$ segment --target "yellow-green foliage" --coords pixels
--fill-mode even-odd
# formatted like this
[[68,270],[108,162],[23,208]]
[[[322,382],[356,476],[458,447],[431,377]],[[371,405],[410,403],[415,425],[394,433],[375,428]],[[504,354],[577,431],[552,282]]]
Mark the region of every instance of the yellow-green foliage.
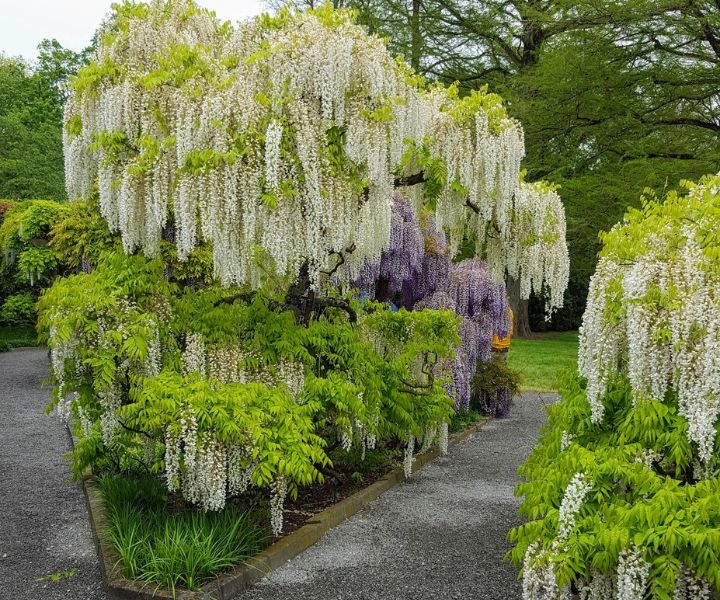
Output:
[[[332,311],[307,326],[296,324],[294,313],[275,308],[275,301],[259,292],[251,301],[220,302],[229,291],[212,285],[201,289],[182,288],[164,277],[165,263],[119,252],[103,255],[93,271],[59,279],[39,299],[39,332],[59,360],[54,403],[62,406],[68,393],[77,392],[73,412],[92,425],[79,440],[73,457],[76,473],[89,464],[98,469],[131,469],[147,459],[143,449],[148,438],[160,445],[180,427],[181,417],[190,407],[198,422],[198,436],[211,435],[221,444],[253,449],[243,460],[243,468],[254,465],[252,483],[265,488],[280,476],[287,478],[289,492],[322,478],[319,469],[329,463],[325,447],[338,443],[340,430],[347,432],[358,446],[371,434],[380,442],[421,436],[440,422],[449,422],[454,404],[444,391],[442,369],[435,380],[417,372],[427,358],[431,363],[451,356],[459,341],[457,317],[447,311],[388,312],[373,304],[359,315],[361,327],[349,323],[344,311]],[[242,368],[267,375],[247,383],[225,383],[198,373],[182,374],[183,353],[189,334],[199,335],[208,350],[232,345],[243,349]],[[115,415],[122,426],[115,432],[112,445],[103,444],[100,422],[107,409],[101,398],[110,388],[119,392],[119,405]],[[294,398],[286,384],[269,382],[283,361],[301,365],[305,383]],[[146,363],[157,331],[162,357],[159,375],[148,377]],[[160,452],[147,467],[160,477],[165,467]]]
[[46,284],[57,274],[59,263],[57,255],[48,245],[49,232],[53,225],[69,211],[67,204],[45,200],[27,200],[13,203],[7,211],[0,227],[0,249],[3,253],[5,264],[15,268],[15,276],[20,284],[33,286],[39,284]]
[[[583,381],[569,377],[562,390],[563,400],[549,408],[550,418],[540,442],[519,472],[528,482],[519,485],[515,493],[525,496],[519,512],[529,521],[510,532],[510,537],[516,544],[510,555],[517,565],[521,565],[528,547],[535,542],[554,552],[551,558],[559,585],[590,579],[594,570],[604,573],[612,572],[622,551],[633,544],[642,549],[644,558],[651,566],[648,598],[670,600],[673,596],[676,575],[682,565],[708,580],[715,589],[720,589],[720,571],[717,566],[720,555],[720,478],[697,480],[693,472],[693,451],[687,439],[687,422],[679,413],[675,402],[641,401],[633,408],[630,387],[626,380],[618,379],[605,396],[606,416],[601,424],[592,424]],[[556,546],[559,510],[567,486],[578,471],[584,473],[592,485],[575,518],[575,526],[566,543]],[[641,459],[649,450],[663,457],[660,461],[650,459],[650,466]],[[573,432],[570,444],[562,451],[563,433]],[[716,449],[715,460],[720,459],[720,452]]]
[[54,223],[50,232],[50,244],[62,264],[71,269],[78,270],[82,267],[83,259],[91,264],[95,264],[103,251],[111,249],[119,243],[109,231],[106,223],[100,216],[96,198],[93,200],[70,202],[62,218]]

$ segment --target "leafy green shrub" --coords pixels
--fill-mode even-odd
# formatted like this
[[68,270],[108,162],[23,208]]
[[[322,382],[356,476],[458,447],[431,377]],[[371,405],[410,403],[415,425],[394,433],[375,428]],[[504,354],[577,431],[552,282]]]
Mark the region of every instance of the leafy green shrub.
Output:
[[[643,548],[643,561],[649,565],[647,597],[672,599],[677,579],[689,568],[695,577],[707,580],[716,590],[720,585],[720,571],[716,567],[720,552],[720,479],[697,479],[692,447],[687,438],[687,421],[678,412],[677,399],[668,398],[666,402],[644,400],[632,405],[632,392],[627,380],[617,379],[603,398],[606,412],[602,423],[593,424],[584,381],[574,377],[565,382],[562,401],[549,407],[549,421],[540,442],[519,472],[528,482],[518,485],[517,492],[525,497],[519,512],[529,520],[510,533],[516,544],[511,554],[517,565],[524,564],[529,576],[544,571],[552,573],[559,589],[565,586],[577,592],[586,586],[600,590],[602,585],[616,586],[616,569],[628,547]],[[575,513],[570,516],[571,498],[578,488],[572,483],[579,472],[589,487]]]
[[179,587],[196,590],[219,574],[236,566],[259,552],[268,537],[251,517],[230,505],[220,512],[205,512],[190,508],[171,509],[167,492],[161,483],[150,477],[106,477],[99,478],[98,484],[103,496],[108,522],[107,536],[117,552],[127,577],[165,586],[174,591]]
[[29,324],[34,323],[35,317],[34,305],[35,299],[32,294],[25,292],[9,296],[4,302],[0,311],[0,321],[9,324]]
[[64,267],[76,271],[80,270],[87,264],[93,265],[97,263],[102,252],[111,250],[120,246],[119,241],[111,234],[105,221],[101,218],[97,198],[85,201],[79,201],[68,203],[68,209],[59,220],[54,223],[49,234],[50,245],[57,256],[59,261]]
[[38,341],[34,326],[26,325],[13,325],[11,326],[0,326],[0,343],[8,350],[12,348],[38,346]]
[[5,204],[4,218],[0,220],[0,250],[2,254],[0,294],[0,302],[15,294],[30,292],[36,287],[47,285],[63,269],[56,252],[48,245],[49,233],[54,224],[69,212],[68,206],[58,202],[43,200],[26,200]]
[[603,237],[604,246],[593,278],[580,337],[579,366],[582,376],[568,378],[561,389],[563,400],[549,409],[550,420],[539,443],[519,472],[527,480],[516,489],[525,498],[519,512],[529,520],[511,532],[513,561],[523,566],[524,599],[556,598],[576,594],[585,599],[658,600],[708,599],[720,592],[720,445],[716,439],[720,430],[720,238],[720,177],[714,176],[688,186],[688,195],[671,192],[662,200],[650,194],[640,210],[629,210],[624,220]]
[[94,271],[57,280],[39,299],[39,331],[50,346],[55,382],[53,406],[64,416],[75,415],[81,435],[73,455],[76,473],[88,466],[101,471],[134,469],[139,461],[189,501],[214,511],[223,508],[227,497],[243,493],[250,485],[271,490],[274,532],[281,531],[282,502],[286,493],[296,496],[298,486],[323,480],[319,468],[329,464],[326,447],[370,447],[399,440],[407,446],[406,457],[412,457],[415,440],[442,442],[454,406],[443,387],[450,371],[445,365],[458,343],[458,318],[449,311],[388,311],[378,304],[368,303],[353,326],[342,309],[303,325],[289,309],[270,309],[279,302],[263,292],[227,302],[222,288],[184,289],[164,277],[164,262],[116,253],[101,257]]
[[63,203],[47,200],[25,200],[15,202],[7,212],[0,228],[0,247],[6,250],[24,251],[29,245],[38,244],[46,244],[50,230],[55,223],[68,212],[69,206]]
[[472,409],[466,410],[468,411],[463,410],[456,412],[453,416],[449,426],[449,431],[453,433],[466,428],[478,422],[482,417],[481,413]]
[[479,361],[471,385],[471,406],[486,414],[497,416],[506,416],[509,412],[512,398],[520,392],[520,375],[508,366],[507,361],[495,353],[489,361]]

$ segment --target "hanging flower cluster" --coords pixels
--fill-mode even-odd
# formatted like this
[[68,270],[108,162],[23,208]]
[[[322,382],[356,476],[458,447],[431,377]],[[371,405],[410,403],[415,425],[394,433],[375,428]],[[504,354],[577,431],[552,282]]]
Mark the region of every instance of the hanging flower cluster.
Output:
[[566,489],[559,511],[559,518],[557,539],[559,543],[564,543],[567,539],[572,531],[575,523],[575,516],[581,507],[585,497],[592,487],[591,483],[587,481],[584,473],[577,473]]
[[[245,492],[251,484],[255,465],[252,461],[252,447],[222,444],[214,435],[198,434],[197,421],[192,407],[186,407],[177,425],[168,425],[165,434],[165,477],[168,489],[172,491],[181,490],[185,499],[200,506],[204,510],[220,510],[225,506],[227,494],[235,495]],[[271,486],[271,525],[274,536],[281,534],[283,523],[283,507],[287,489],[287,482],[283,476],[278,476]]]
[[377,300],[391,300],[402,306],[417,309],[452,310],[462,317],[460,333],[461,344],[451,364],[452,379],[445,388],[456,401],[456,407],[468,408],[470,398],[470,383],[479,360],[489,360],[493,334],[506,335],[509,325],[507,314],[507,302],[504,284],[494,281],[487,263],[476,258],[455,263],[451,261],[444,234],[431,215],[424,215],[424,227],[415,216],[410,201],[400,194],[395,194],[391,225],[391,243],[387,250],[383,251],[379,262],[373,263],[366,262],[360,270],[360,277],[351,284],[363,294]]
[[444,288],[415,304],[417,308],[442,308],[454,311],[462,317],[461,330],[461,345],[457,352],[453,366],[453,380],[449,390],[456,403],[456,407],[468,408],[470,400],[470,386],[478,361],[488,360],[490,356],[493,333],[505,337],[509,327],[505,286],[496,282],[491,276],[488,264],[475,258],[450,265]]
[[671,193],[664,203],[650,198],[641,210],[630,212],[624,221],[605,236],[605,246],[596,272],[592,279],[580,340],[579,369],[588,380],[588,395],[594,421],[601,421],[604,410],[602,400],[609,381],[621,369],[628,374],[635,399],[646,398],[664,402],[669,395],[677,398],[680,414],[688,420],[688,438],[696,446],[700,462],[707,463],[715,447],[716,427],[720,410],[720,278],[717,271],[717,251],[720,246],[716,234],[720,224],[717,209],[720,204],[720,178],[712,177],[698,185],[691,185],[687,198]]
[[619,600],[644,600],[646,588],[651,565],[643,559],[641,550],[635,547],[631,547],[621,552],[617,567],[617,580],[615,597]]
[[709,600],[712,596],[712,591],[707,581],[702,579],[698,579],[689,569],[683,567],[680,572],[676,575],[676,581],[673,600]]
[[559,510],[557,534],[553,541],[551,550],[545,549],[537,542],[529,546],[526,552],[523,565],[523,600],[559,600],[571,597],[566,586],[560,587],[556,580],[554,565],[552,559],[555,554],[563,548],[574,528],[576,516],[582,505],[586,495],[592,487],[592,483],[588,480],[584,473],[577,473],[567,486]]
[[[94,61],[77,75],[65,111],[65,150],[68,196],[85,197],[97,178],[102,214],[113,231],[120,231],[126,251],[142,248],[148,256],[157,256],[164,229],[172,222],[179,256],[184,260],[200,240],[212,241],[215,274],[223,283],[259,285],[263,271],[255,265],[259,249],[280,274],[295,275],[304,264],[315,286],[338,253],[351,246],[348,275],[354,279],[367,261],[374,264],[384,249],[392,252],[391,226],[392,194],[397,178],[423,175],[436,197],[438,230],[448,229],[453,255],[466,234],[476,237],[479,248],[491,241],[487,231],[498,231],[491,255],[494,273],[522,271],[527,293],[547,276],[556,302],[559,288],[558,258],[537,251],[553,234],[543,235],[555,224],[556,236],[564,239],[562,206],[548,201],[541,210],[519,184],[520,163],[525,151],[520,124],[508,118],[499,97],[482,91],[460,99],[456,87],[425,89],[408,68],[390,55],[383,42],[352,22],[350,13],[323,8],[301,12],[283,11],[232,27],[188,0],[153,0],[150,4],[122,5],[108,22]],[[528,249],[517,247],[540,227],[542,232]],[[425,195],[423,183],[418,186],[420,200]]]
[[196,373],[224,383],[244,383],[259,382],[274,387],[283,385],[297,402],[302,403],[302,392],[305,380],[305,369],[303,364],[282,359],[271,369],[264,365],[261,357],[245,350],[239,343],[205,344],[201,335],[197,333],[189,333],[185,336],[186,342],[185,349],[182,355],[183,374]]
[[418,223],[412,203],[401,194],[395,193],[393,197],[390,234],[388,245],[382,252],[379,261],[365,261],[360,268],[357,277],[351,284],[362,294],[374,299],[383,300],[402,298],[403,304],[412,303],[413,291],[410,287],[423,271],[425,254],[423,232]]
[[494,277],[501,278],[505,273],[520,282],[520,296],[527,299],[533,291],[537,294],[546,293],[546,317],[549,318],[553,310],[563,306],[563,299],[569,278],[569,257],[566,239],[566,224],[563,206],[555,187],[543,182],[528,183],[522,180],[515,192],[515,200],[513,208],[513,218],[505,228],[499,228],[487,238],[487,261],[496,272]]
[[552,562],[549,561],[550,553],[541,549],[539,543],[529,547],[526,553],[523,565],[523,579],[522,583],[523,591],[523,600],[558,600],[559,591],[555,576],[554,568]]
[[[629,549],[622,552],[618,567],[609,574],[596,572],[587,580],[579,583],[579,600],[642,600],[645,596],[645,591],[649,574],[649,564],[643,560],[637,549]],[[707,581],[697,578],[687,567],[681,567],[680,571],[675,576],[675,587],[672,596],[673,600],[709,600],[712,596],[712,591]]]
[[587,581],[582,580],[579,584],[580,600],[605,600],[614,598],[614,581],[611,575],[593,571]]

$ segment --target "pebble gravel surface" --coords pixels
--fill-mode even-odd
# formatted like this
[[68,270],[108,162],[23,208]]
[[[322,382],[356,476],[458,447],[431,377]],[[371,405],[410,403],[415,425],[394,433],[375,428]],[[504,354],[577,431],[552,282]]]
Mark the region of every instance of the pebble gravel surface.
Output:
[[[451,449],[448,455],[432,461],[405,483],[395,487],[347,521],[326,534],[322,540],[269,575],[236,600],[511,600],[522,596],[516,569],[502,558],[510,547],[506,539],[507,530],[519,523],[516,510],[520,500],[513,496],[517,468],[531,451],[545,417],[544,406],[554,402],[553,395],[531,393],[517,400],[509,418],[490,421],[482,430]],[[3,417],[0,430],[0,600],[107,600],[91,535],[81,486],[72,482],[64,456],[70,449],[67,433],[58,420],[43,413],[50,394],[40,386],[48,374],[47,350],[35,349],[0,353],[0,399]]]
[[513,494],[517,469],[532,449],[545,418],[544,406],[555,401],[551,394],[525,394],[516,401],[509,418],[492,420],[476,434],[451,449],[447,456],[432,461],[414,475],[411,480],[392,489],[350,519],[329,532],[316,544],[266,577],[252,589],[239,596],[239,600],[513,600],[521,598],[521,587],[515,567],[502,559],[511,546],[506,538],[508,530],[520,522],[516,511],[520,501]]
[[89,525],[82,488],[71,480],[71,473],[64,457],[70,449],[67,432],[58,419],[43,412],[50,399],[48,390],[41,387],[48,374],[47,349],[22,350],[0,353],[0,405],[2,412],[0,423],[0,579],[0,600],[107,600]]

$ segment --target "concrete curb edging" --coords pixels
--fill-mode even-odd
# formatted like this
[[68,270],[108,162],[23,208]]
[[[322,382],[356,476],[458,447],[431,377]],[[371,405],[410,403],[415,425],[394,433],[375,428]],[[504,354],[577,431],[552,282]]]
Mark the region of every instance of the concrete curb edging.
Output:
[[[129,580],[123,577],[118,554],[103,533],[107,528],[107,519],[100,490],[89,482],[90,475],[83,478],[83,488],[94,542],[98,552],[100,567],[111,600],[141,600],[164,599],[191,600],[230,600],[265,576],[315,543],[328,531],[356,513],[390,489],[405,480],[403,468],[399,466],[374,483],[311,517],[305,525],[279,540],[254,557],[202,587],[198,593],[180,589],[173,593],[170,589],[154,584]],[[490,420],[484,416],[476,423],[450,436],[448,446],[457,445],[478,431]],[[417,471],[430,461],[441,455],[440,449],[435,447],[424,453],[416,456],[413,462],[413,472]]]

